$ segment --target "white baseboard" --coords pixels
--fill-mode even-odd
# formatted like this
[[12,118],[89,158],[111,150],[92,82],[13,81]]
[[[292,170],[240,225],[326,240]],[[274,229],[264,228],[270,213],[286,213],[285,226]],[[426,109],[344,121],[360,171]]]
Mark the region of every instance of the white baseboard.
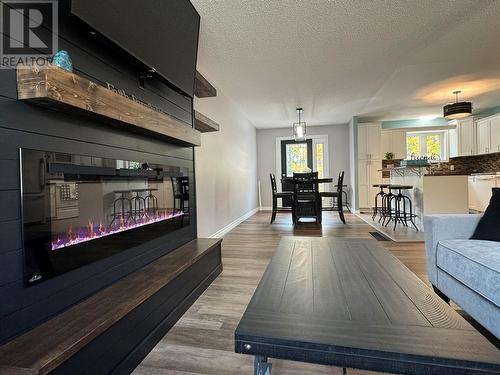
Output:
[[237,226],[242,222],[249,218],[259,211],[259,209],[257,208],[252,209],[252,210],[241,216],[218,231],[208,237],[211,238],[218,238],[222,237],[226,234],[231,230]]
[[272,207],[263,206],[259,208],[259,211],[272,211]]

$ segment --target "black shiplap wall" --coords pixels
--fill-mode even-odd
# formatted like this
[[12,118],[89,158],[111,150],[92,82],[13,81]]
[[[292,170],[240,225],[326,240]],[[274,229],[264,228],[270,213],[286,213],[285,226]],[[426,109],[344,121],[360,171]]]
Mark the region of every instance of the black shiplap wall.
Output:
[[[196,237],[195,203],[191,207],[191,224],[178,231],[124,252],[29,288],[25,287],[23,281],[23,255],[22,251],[19,164],[19,147],[92,155],[119,159],[144,160],[189,168],[192,184],[191,201],[195,202],[194,175],[194,148],[174,145],[152,136],[139,135],[115,128],[85,117],[69,115],[17,101],[15,70],[1,69],[0,75],[0,343],[40,323],[79,301],[186,242]],[[147,82],[145,89],[138,88],[138,66],[119,50],[114,49],[85,33],[69,15],[66,1],[61,3],[60,16],[59,49],[66,49],[72,57],[75,72],[101,83],[108,82],[147,102],[151,103],[192,126],[192,99],[180,95],[161,82],[152,80]],[[156,41],[151,41],[153,48],[157,48]]]

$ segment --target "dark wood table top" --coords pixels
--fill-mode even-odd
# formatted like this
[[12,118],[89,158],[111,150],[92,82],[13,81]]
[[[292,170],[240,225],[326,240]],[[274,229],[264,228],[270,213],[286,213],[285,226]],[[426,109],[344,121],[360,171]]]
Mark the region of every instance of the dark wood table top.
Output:
[[[311,180],[315,181],[319,183],[331,183],[333,182],[333,178],[329,177],[324,177],[322,178],[312,178]],[[296,179],[293,177],[282,177],[281,181],[293,182]]]
[[439,297],[395,257],[373,240],[329,238],[283,237],[254,295],[235,332],[235,352],[254,355],[258,358],[268,357],[403,374],[500,374],[500,351]]

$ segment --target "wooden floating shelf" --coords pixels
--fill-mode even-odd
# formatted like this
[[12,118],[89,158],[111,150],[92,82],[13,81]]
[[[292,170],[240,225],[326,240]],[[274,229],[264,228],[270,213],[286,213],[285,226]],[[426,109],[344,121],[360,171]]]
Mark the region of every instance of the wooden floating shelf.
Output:
[[167,114],[148,107],[123,95],[117,93],[76,74],[47,63],[43,66],[21,65],[17,66],[17,77],[18,99],[50,107],[54,109],[74,113],[76,109],[81,113],[102,119],[120,127],[127,127],[132,130],[162,135],[172,142],[188,146],[201,146],[201,136],[200,132],[186,124]]
[[215,132],[220,130],[220,125],[206,116],[195,110],[194,112],[195,114],[195,118],[194,122],[195,126],[195,129],[201,132],[202,133],[211,132]]
[[197,71],[196,70],[195,83],[195,95],[199,98],[213,97],[217,96],[217,91],[203,75]]

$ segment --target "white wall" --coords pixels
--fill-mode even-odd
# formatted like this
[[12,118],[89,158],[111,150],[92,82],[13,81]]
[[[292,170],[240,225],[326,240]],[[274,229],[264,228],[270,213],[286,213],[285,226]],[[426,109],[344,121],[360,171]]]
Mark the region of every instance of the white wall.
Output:
[[246,118],[238,107],[218,89],[216,98],[195,98],[194,108],[220,124],[220,132],[202,134],[202,146],[195,148],[195,166],[198,230],[198,237],[208,237],[257,207],[257,178],[256,155],[256,129]]
[[[276,138],[283,137],[292,136],[291,128],[279,128],[277,129],[257,129],[257,159],[258,179],[261,184],[262,206],[267,207],[272,206],[272,197],[269,173],[276,173]],[[329,157],[330,161],[329,166],[329,175],[336,179],[340,171],[344,170],[345,174],[344,179],[346,184],[350,185],[349,144],[349,127],[346,123],[345,125],[317,126],[309,126],[307,129],[307,135],[328,135]]]

